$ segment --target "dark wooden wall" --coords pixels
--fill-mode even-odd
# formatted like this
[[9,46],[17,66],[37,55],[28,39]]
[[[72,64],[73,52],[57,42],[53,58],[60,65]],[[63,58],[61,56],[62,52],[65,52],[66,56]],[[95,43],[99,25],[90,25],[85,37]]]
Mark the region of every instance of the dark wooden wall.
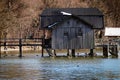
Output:
[[60,24],[56,25],[55,29],[53,29],[52,34],[52,48],[55,49],[90,49],[94,48],[94,32],[92,28],[88,25],[87,25],[79,20],[77,19],[72,18],[68,20],[67,20]]

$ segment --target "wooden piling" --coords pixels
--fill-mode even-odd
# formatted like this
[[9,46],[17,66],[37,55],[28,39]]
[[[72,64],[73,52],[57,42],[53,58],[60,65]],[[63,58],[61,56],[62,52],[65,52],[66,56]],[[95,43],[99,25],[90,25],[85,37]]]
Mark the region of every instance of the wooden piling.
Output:
[[0,30],[0,59],[2,57],[1,50],[1,34],[2,34]]
[[22,39],[19,39],[19,56],[21,59],[22,55]]
[[45,30],[44,28],[43,33],[42,44],[42,48],[41,57],[44,57],[44,51],[45,43],[44,45],[45,37]]
[[94,49],[90,49],[90,51],[89,56],[93,57],[94,55]]
[[109,53],[108,45],[103,45],[103,55],[104,57],[108,57],[108,51]]
[[75,57],[75,49],[72,49],[71,52],[72,53],[72,57]]
[[0,44],[0,59],[2,57],[1,50],[1,41]]
[[118,51],[117,47],[119,47],[117,45],[113,45],[113,52],[115,57],[118,57]]
[[6,39],[4,39],[4,50],[7,50],[6,43]]
[[118,57],[118,51],[117,47],[119,46],[115,45],[110,45],[110,49],[109,50],[111,51],[109,51],[113,58],[114,57]]
[[118,51],[119,53],[118,45],[114,45],[117,46],[115,48],[115,52],[117,58],[118,56]]
[[44,55],[43,53],[44,53],[43,45],[42,47],[42,48],[41,52],[42,50],[41,54],[42,52],[41,57],[45,56]]
[[41,45],[42,48],[41,53],[41,57],[45,56],[43,55],[44,51],[43,44],[43,37],[42,39],[42,47]]
[[119,53],[118,45],[116,45],[115,50],[116,57],[118,57],[118,51]]
[[55,49],[52,49],[52,52],[54,58],[56,55],[56,53]]
[[69,53],[69,49],[67,49],[67,56],[71,55]]

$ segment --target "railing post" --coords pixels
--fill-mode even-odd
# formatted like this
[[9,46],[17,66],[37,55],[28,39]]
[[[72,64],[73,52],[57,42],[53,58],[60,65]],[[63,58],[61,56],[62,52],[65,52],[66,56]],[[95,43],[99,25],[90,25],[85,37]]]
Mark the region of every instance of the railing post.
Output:
[[19,39],[19,56],[21,59],[22,55],[22,39]]
[[7,50],[6,43],[6,37],[4,40],[4,50]]
[[1,39],[0,42],[0,59],[2,57],[1,50]]

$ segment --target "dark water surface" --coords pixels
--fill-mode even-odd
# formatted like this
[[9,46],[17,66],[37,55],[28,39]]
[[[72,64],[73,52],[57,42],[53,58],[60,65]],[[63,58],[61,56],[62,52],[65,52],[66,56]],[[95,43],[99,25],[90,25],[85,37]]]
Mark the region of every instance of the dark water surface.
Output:
[[0,59],[0,80],[120,80],[120,58],[86,58],[80,57],[74,58],[62,57],[50,58],[48,57],[42,58],[39,56],[37,57],[28,57],[30,58],[25,57],[21,58],[21,59],[17,57],[11,58],[4,58]]

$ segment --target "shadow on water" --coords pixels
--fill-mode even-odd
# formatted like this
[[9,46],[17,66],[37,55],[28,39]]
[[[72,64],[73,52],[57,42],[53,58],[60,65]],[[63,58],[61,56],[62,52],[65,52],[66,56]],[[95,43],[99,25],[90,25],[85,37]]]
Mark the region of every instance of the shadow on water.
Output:
[[118,58],[99,58],[93,57],[95,58],[87,57],[77,57],[73,58],[69,57],[54,57],[56,58],[51,57],[47,57],[41,58],[39,54],[38,55],[33,57],[33,53],[32,55],[31,53],[32,57],[26,57],[26,56],[22,58],[14,57],[4,58],[0,59],[0,80],[120,80],[120,59]]

